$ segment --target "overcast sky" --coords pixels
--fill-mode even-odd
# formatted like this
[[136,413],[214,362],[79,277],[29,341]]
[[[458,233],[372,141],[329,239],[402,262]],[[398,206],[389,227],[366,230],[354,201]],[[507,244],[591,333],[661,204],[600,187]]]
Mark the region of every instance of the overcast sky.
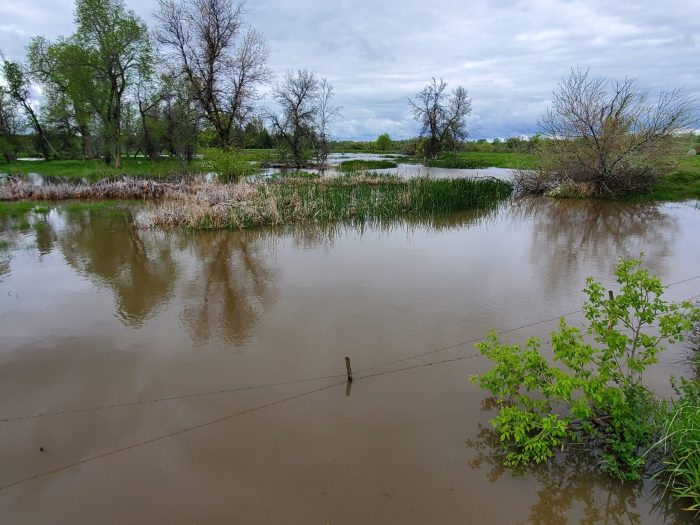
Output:
[[[577,1],[555,0],[427,0],[423,2],[412,0],[249,0],[247,20],[267,36],[271,49],[270,66],[279,79],[286,69],[306,68],[326,77],[335,87],[336,103],[342,106],[342,116],[333,128],[337,138],[369,139],[388,131],[395,139],[415,135],[418,129],[405,102],[433,76],[441,77],[452,86],[464,85],[474,102],[469,128],[475,128],[472,137],[505,137],[536,132],[538,118],[545,110],[557,81],[576,65],[613,78],[633,77],[652,90],[680,87],[700,100],[700,0],[595,0]],[[43,35],[52,38],[73,32],[73,0],[0,0],[0,45],[9,59],[21,59],[30,36]],[[126,4],[151,25],[156,0],[126,0]]]

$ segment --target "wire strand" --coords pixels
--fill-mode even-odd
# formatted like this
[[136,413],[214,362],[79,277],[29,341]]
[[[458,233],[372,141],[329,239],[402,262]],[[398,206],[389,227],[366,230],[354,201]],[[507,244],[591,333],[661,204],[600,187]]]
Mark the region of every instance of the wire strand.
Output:
[[[60,410],[24,415],[0,418],[0,424],[15,422],[45,417],[93,412],[111,409],[153,404],[170,401],[206,397],[240,391],[254,390],[315,381],[345,377],[345,373],[332,375],[321,376],[249,386],[224,388],[217,390],[170,396],[145,400],[139,400],[107,404],[90,407]],[[370,367],[357,370],[356,374],[364,374],[378,369],[446,351],[482,341],[484,337],[476,337],[467,340],[423,352],[417,353],[398,359],[386,362]],[[584,309],[578,309],[557,316],[520,325],[496,332],[501,335],[536,326],[581,313]],[[700,274],[668,284],[666,288],[700,279]],[[692,300],[700,296],[699,294],[685,300]],[[480,354],[475,354],[467,357],[475,357]],[[373,377],[373,375],[366,375],[363,377]],[[405,369],[411,369],[419,367],[409,367]]]
[[[346,380],[293,395],[234,413],[182,428],[178,430],[157,436],[98,454],[46,471],[35,474],[0,486],[1,491],[41,478],[92,462],[151,444],[210,426],[248,414],[278,405],[345,384]],[[401,372],[416,369],[459,361],[476,357],[480,354],[474,354],[437,361],[368,374],[356,378],[359,380],[382,376]],[[548,321],[544,320],[537,322],[507,330],[512,331]],[[684,300],[691,301],[700,296],[698,294]]]
[[193,431],[197,430],[245,415],[275,406],[319,392],[333,388],[346,383],[346,381],[342,381],[290,396],[231,414],[213,419],[194,425],[188,426],[172,432],[130,444],[119,448],[113,449],[46,471],[35,474],[0,486],[1,491],[41,478],[124,452],[152,444],[156,442],[171,438]]

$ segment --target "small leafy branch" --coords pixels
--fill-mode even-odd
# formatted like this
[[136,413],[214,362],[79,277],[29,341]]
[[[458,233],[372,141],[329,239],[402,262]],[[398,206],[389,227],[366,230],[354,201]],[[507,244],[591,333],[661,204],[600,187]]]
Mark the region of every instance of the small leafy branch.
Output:
[[558,330],[550,335],[554,359],[553,364],[542,355],[540,340],[530,338],[525,346],[501,344],[496,333],[491,332],[485,341],[477,345],[478,350],[497,364],[492,370],[472,379],[493,394],[499,408],[498,415],[491,422],[500,436],[506,465],[515,467],[544,461],[552,457],[556,449],[572,444],[588,446],[604,470],[621,479],[638,479],[645,468],[645,452],[654,442],[659,414],[659,403],[642,382],[644,371],[657,362],[665,344],[680,342],[700,316],[700,310],[690,302],[670,303],[663,299],[664,287],[660,280],[641,267],[640,258],[619,262],[614,273],[620,288],[616,296],[608,294],[602,284],[589,277],[584,290],[587,297],[583,310],[588,321],[587,339],[582,331],[561,319]]

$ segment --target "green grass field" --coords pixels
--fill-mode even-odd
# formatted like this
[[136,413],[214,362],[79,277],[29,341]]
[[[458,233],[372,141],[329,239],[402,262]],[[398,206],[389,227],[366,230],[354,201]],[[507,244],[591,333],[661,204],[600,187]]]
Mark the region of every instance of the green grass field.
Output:
[[536,156],[533,154],[505,152],[461,152],[455,155],[449,155],[436,160],[430,160],[426,163],[432,167],[437,167],[461,169],[470,169],[494,167],[514,169],[531,169],[536,167]]
[[[93,182],[106,178],[126,175],[147,178],[159,179],[174,175],[189,173],[196,173],[204,171],[201,159],[196,159],[190,163],[184,163],[177,159],[163,158],[157,161],[151,161],[145,158],[138,158],[124,157],[123,166],[120,170],[106,164],[100,159],[86,160],[17,161],[9,164],[0,164],[0,173],[8,173],[12,175],[25,175],[31,173],[36,173],[43,176],[73,180],[86,179]],[[277,158],[276,150],[266,149],[246,149],[238,151],[244,160],[259,163],[274,162]]]
[[700,155],[686,156],[681,157],[674,171],[658,183],[654,190],[648,193],[631,197],[631,200],[638,201],[676,201],[692,199],[700,199]]
[[183,173],[195,170],[199,167],[198,159],[188,165],[173,159],[163,159],[155,162],[144,159],[125,158],[121,170],[107,165],[102,160],[62,160],[40,161],[19,161],[9,164],[0,165],[0,171],[14,175],[22,175],[33,173],[43,176],[74,180],[86,179],[90,181],[97,181],[101,179],[117,176],[127,175],[150,178],[164,178],[172,174]]

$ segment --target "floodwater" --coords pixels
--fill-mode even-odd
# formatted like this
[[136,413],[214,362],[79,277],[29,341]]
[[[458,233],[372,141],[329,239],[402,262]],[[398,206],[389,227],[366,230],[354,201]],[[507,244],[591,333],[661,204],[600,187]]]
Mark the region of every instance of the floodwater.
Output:
[[[589,472],[586,458],[563,458],[518,476],[500,466],[486,422],[493,416],[483,392],[468,381],[470,374],[485,372],[489,363],[474,354],[473,343],[451,346],[483,336],[488,328],[503,330],[558,316],[581,306],[583,279],[592,274],[607,282],[616,257],[644,254],[647,265],[669,283],[700,274],[700,210],[697,203],[637,206],[539,198],[507,203],[495,211],[462,213],[430,221],[367,225],[201,233],[138,229],[131,213],[53,210],[30,218],[30,227],[0,223],[0,237],[11,246],[0,251],[0,511],[2,523],[205,524],[557,524],[564,523],[689,524],[692,516],[661,494],[662,488],[652,482],[625,485]],[[683,347],[673,347],[649,377],[650,386],[666,396],[668,374],[687,374]],[[509,332],[503,339],[522,342],[529,335],[547,336],[555,321]],[[669,288],[669,297],[680,300],[700,293],[700,278]],[[350,386],[346,382],[344,356],[350,356],[355,378]]]
[[[504,180],[512,180],[514,171],[511,169],[494,167],[471,169],[439,168],[429,167],[419,164],[400,163],[394,168],[365,170],[371,173],[394,175],[404,178],[429,177],[438,178],[477,178],[488,177]],[[302,171],[309,173],[318,173],[327,176],[336,176],[340,174],[335,167],[342,162],[353,160],[394,160],[401,156],[396,154],[346,153],[331,153],[328,158],[330,168],[322,171],[316,168],[307,168]],[[24,175],[24,179],[38,186],[63,182],[88,184],[92,182],[86,178],[78,179],[66,179],[62,177],[42,175],[38,173],[31,172]],[[254,176],[262,179],[283,173],[294,174],[294,170],[287,170],[277,167],[260,168]],[[0,172],[0,184],[5,183],[9,174]],[[214,172],[205,174],[210,180],[218,176]],[[40,159],[18,159],[22,160],[42,160]]]

